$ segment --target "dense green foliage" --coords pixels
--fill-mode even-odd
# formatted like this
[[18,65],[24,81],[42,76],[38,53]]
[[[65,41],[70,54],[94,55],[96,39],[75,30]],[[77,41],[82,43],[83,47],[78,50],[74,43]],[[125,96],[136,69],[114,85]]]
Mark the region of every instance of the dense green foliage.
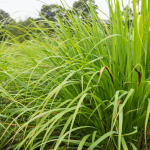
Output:
[[[73,8],[77,14],[80,18],[80,19],[84,19],[85,16],[87,20],[89,17],[90,19],[90,10],[89,1],[87,0],[81,0],[74,2],[73,7]],[[99,9],[97,8],[99,7],[95,4],[95,0],[91,0],[91,2],[95,10]]]
[[[61,19],[64,24],[65,24],[63,17],[64,18],[68,20],[66,21],[70,21],[69,17],[67,16],[70,14],[74,14],[75,11],[82,21],[85,17],[90,19],[90,9],[89,5],[88,0],[77,0],[79,1],[75,1],[72,7],[67,9],[64,5],[62,6],[57,5],[55,4],[47,5],[43,5],[40,11],[39,12],[39,17],[37,18],[32,18],[30,17],[23,21],[21,20],[18,22],[15,21],[17,20],[13,20],[8,13],[3,10],[0,9],[0,41],[8,39],[8,38],[11,39],[10,35],[15,38],[17,38],[19,42],[24,42],[24,41],[29,39],[29,36],[25,36],[26,32],[30,32],[30,34],[34,32],[41,32],[34,26],[32,26],[31,21],[35,21],[41,28],[47,32],[49,32],[50,35],[53,36],[54,32],[50,24],[49,24],[43,19],[45,18],[50,21],[57,25],[56,20],[57,22],[58,17]],[[93,5],[95,10],[98,8],[96,4],[95,6],[95,0],[91,0],[92,4]],[[83,16],[84,14],[84,18]]]
[[[150,108],[150,64],[150,33],[149,29],[150,25],[150,1],[142,0],[141,15],[137,15],[136,0],[133,0],[133,8],[134,26],[128,26],[128,21],[130,17],[128,14],[128,6],[124,14],[125,23],[122,20],[121,7],[124,8],[123,4],[116,0],[115,4],[110,0],[108,1],[110,24],[109,28],[101,21],[91,3],[89,1],[91,22],[85,18],[82,20],[74,10],[66,12],[67,18],[63,17],[63,21],[58,15],[57,23],[50,21],[43,16],[44,21],[54,30],[54,35],[50,36],[40,25],[31,20],[32,25],[39,31],[30,33],[23,29],[31,39],[20,44],[15,37],[11,38],[14,42],[7,41],[1,42],[0,49],[1,54],[0,67],[0,93],[0,149],[10,149],[17,150],[25,149],[30,150],[35,149],[46,150],[44,149],[62,150],[66,149],[71,150],[93,150],[106,149],[119,150],[124,149],[145,150],[150,148],[150,124],[149,120]],[[62,9],[61,13],[66,13]]]

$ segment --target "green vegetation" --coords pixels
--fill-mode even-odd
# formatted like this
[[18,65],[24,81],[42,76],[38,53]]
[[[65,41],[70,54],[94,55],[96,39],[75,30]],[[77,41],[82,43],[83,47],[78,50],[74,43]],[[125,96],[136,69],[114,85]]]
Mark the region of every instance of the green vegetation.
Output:
[[[75,11],[79,18],[83,20],[86,16],[86,20],[90,18],[90,9],[89,5],[88,0],[79,0],[74,2],[72,8],[65,8],[65,6],[60,6],[55,4],[47,5],[43,5],[40,11],[39,12],[39,17],[37,18],[32,18],[30,17],[23,21],[21,20],[18,22],[15,21],[17,20],[13,20],[8,13],[3,10],[0,9],[0,28],[3,30],[0,30],[0,41],[5,40],[9,38],[11,40],[10,35],[17,39],[19,42],[23,42],[30,39],[27,33],[27,36],[24,35],[28,32],[31,34],[34,32],[41,32],[30,22],[33,21],[37,23],[40,28],[46,32],[48,32],[52,37],[55,30],[51,29],[51,25],[46,22],[43,17],[57,25],[56,20],[57,22],[58,17],[61,19],[64,24],[66,23],[64,22],[63,18],[70,20],[69,19],[68,15],[71,14],[73,15]],[[93,5],[95,10],[99,8],[97,7],[99,6],[95,5],[95,0],[91,0],[92,4]],[[5,30],[6,32],[3,31]]]
[[0,43],[0,50],[1,54],[0,65],[0,126],[0,149],[27,150],[62,150],[66,149],[71,150],[100,150],[98,149],[119,150],[124,149],[145,150],[150,148],[150,124],[149,120],[150,108],[150,47],[150,1],[141,0],[141,12],[139,16],[137,13],[136,0],[133,0],[133,9],[134,25],[127,26],[130,18],[128,6],[124,12],[124,22],[122,17],[121,8],[125,7],[117,0],[114,6],[112,0],[108,0],[110,26],[108,27],[100,18],[89,0],[90,18],[81,19],[74,9],[69,11],[61,9],[63,20],[57,14],[57,22],[53,22],[42,16],[46,24],[49,25],[49,31],[53,32],[53,36],[38,24],[31,20],[31,25],[34,29],[34,31],[29,28],[21,28],[24,32],[24,36],[28,36],[29,40],[19,43],[19,39],[8,34],[7,30],[3,30],[10,38]]

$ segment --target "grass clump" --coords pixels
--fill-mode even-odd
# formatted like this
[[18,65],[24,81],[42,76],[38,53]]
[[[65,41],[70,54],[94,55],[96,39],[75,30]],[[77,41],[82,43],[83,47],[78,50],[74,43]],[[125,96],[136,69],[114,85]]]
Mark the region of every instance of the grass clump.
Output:
[[149,40],[150,36],[149,34],[150,8],[149,1],[142,0],[141,13],[138,17],[136,9],[136,0],[133,1],[134,21],[134,25],[128,26],[128,7],[124,15],[125,22],[122,21],[120,4],[118,0],[114,3],[110,0],[108,1],[110,24],[109,29],[100,19],[89,1],[90,8],[91,22],[86,19],[82,20],[74,13],[74,16],[68,12],[67,19],[64,16],[63,23],[59,16],[57,25],[45,19],[45,20],[55,32],[55,37],[49,37],[36,23],[32,22],[41,32],[40,34],[36,33],[32,36],[30,41],[20,44],[14,39],[15,43],[7,47],[5,42],[2,43],[1,54],[3,66],[1,69],[1,84],[0,89],[1,93],[0,120],[0,145],[1,149],[52,149],[56,150],[60,149],[82,150],[111,149],[149,149],[149,126],[150,100],[149,63],[150,49]]

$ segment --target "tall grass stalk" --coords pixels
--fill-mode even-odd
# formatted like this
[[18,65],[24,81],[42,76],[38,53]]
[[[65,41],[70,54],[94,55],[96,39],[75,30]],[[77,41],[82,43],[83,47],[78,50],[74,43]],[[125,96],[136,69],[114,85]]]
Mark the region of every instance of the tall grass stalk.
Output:
[[35,22],[31,21],[40,32],[40,33],[28,33],[31,39],[21,44],[12,36],[6,30],[5,33],[13,40],[13,44],[8,41],[2,42],[0,47],[1,55],[1,65],[0,70],[1,74],[0,93],[0,149],[12,149],[16,150],[23,149],[37,149],[44,150],[48,149],[59,150],[63,149],[74,150],[89,150],[110,149],[114,150],[129,149],[140,150],[149,149],[150,138],[149,134],[150,126],[149,118],[150,110],[150,103],[149,99],[150,93],[150,67],[149,63],[150,59],[150,2],[147,0],[141,0],[141,14],[137,15],[136,4],[136,0],[133,0],[133,11],[134,21],[133,25],[128,26],[129,17],[128,16],[128,9],[132,6],[128,6],[126,11],[124,11],[124,22],[121,13],[123,2],[108,0],[110,26],[108,26],[100,19],[89,0],[90,10],[90,21],[87,17],[81,20],[75,12],[71,13],[66,11],[67,18],[60,19],[58,15],[57,25],[43,17],[44,21],[51,26],[55,34],[51,36],[38,26]]

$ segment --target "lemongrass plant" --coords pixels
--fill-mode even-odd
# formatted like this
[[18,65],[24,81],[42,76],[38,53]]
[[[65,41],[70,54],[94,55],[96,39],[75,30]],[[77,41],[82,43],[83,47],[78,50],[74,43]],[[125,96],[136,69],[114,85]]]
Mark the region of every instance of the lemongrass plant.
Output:
[[[8,56],[5,56],[4,45],[1,49],[2,53],[2,61],[7,63],[5,68],[1,69],[2,81],[0,89],[1,93],[0,120],[0,149],[12,149],[17,150],[21,149],[30,150],[37,149],[44,150],[48,149],[59,150],[90,150],[109,149],[116,150],[127,149],[142,150],[150,148],[150,138],[149,133],[150,125],[149,121],[150,105],[150,98],[149,100],[150,90],[149,73],[150,67],[149,63],[150,57],[150,46],[149,42],[150,38],[149,32],[150,22],[150,1],[146,0],[141,0],[141,14],[137,16],[136,4],[136,0],[133,0],[134,24],[128,27],[128,7],[124,14],[124,22],[121,13],[121,9],[123,7],[123,2],[108,0],[110,26],[109,27],[101,20],[89,1],[90,9],[91,22],[85,18],[82,20],[74,13],[66,12],[67,18],[63,17],[63,21],[58,17],[58,26],[44,18],[45,22],[49,24],[54,31],[55,36],[51,37],[45,31],[32,21],[36,29],[41,30],[40,34],[36,33],[30,34],[31,40],[21,44],[16,41],[15,38],[11,37],[14,42],[9,48],[11,52],[14,47],[15,51]],[[13,55],[17,51],[20,55]]]

